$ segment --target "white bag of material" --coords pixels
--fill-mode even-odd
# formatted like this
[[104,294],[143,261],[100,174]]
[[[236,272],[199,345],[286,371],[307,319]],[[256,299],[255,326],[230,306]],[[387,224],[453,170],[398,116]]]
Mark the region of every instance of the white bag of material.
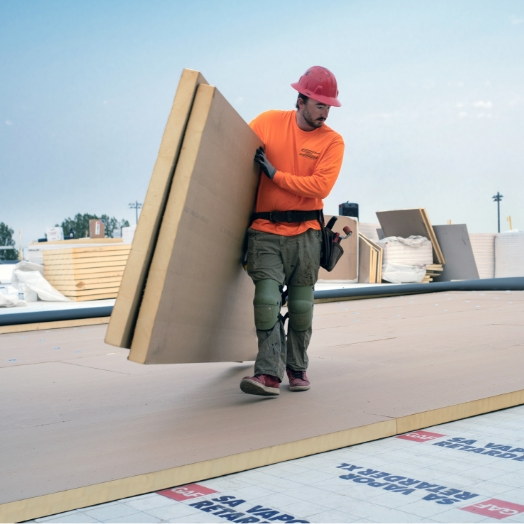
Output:
[[26,302],[22,299],[20,299],[18,291],[14,286],[9,285],[5,286],[0,286],[0,307],[14,307],[27,306]]
[[53,287],[43,276],[43,269],[40,265],[28,262],[21,262],[14,267],[12,284],[20,290],[23,290],[29,297],[33,292],[41,301],[48,301],[59,302],[68,301],[70,300]]
[[383,264],[398,264],[412,266],[423,266],[433,264],[433,252],[431,240],[423,236],[412,235],[406,238],[393,236],[382,239],[377,242],[383,249]]
[[408,265],[389,263],[383,265],[382,272],[382,280],[392,283],[419,283],[423,281],[426,273],[426,267],[423,265]]

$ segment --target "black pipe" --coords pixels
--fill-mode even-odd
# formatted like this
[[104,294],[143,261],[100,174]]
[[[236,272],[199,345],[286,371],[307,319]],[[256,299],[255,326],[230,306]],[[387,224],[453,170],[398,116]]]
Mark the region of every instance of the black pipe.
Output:
[[323,301],[345,300],[384,297],[402,295],[447,291],[498,291],[515,290],[519,291],[524,290],[524,277],[509,277],[505,278],[479,279],[470,280],[442,282],[420,283],[388,284],[373,286],[369,286],[327,290],[317,290],[314,295],[316,300]]
[[47,322],[67,320],[72,320],[90,318],[106,317],[111,315],[113,306],[95,306],[93,307],[71,308],[65,309],[34,311],[0,314],[0,326]]
[[[506,278],[480,279],[444,282],[391,284],[362,286],[342,289],[320,290],[315,291],[314,296],[316,301],[339,301],[357,299],[375,298],[446,291],[524,291],[524,277],[508,277]],[[95,307],[72,308],[57,310],[48,310],[0,314],[0,326],[68,320],[105,317],[110,317],[114,306],[93,306]]]

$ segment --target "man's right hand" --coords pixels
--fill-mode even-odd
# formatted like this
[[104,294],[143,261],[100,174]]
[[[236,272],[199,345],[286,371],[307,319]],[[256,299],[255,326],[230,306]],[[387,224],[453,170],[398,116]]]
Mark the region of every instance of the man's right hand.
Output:
[[254,159],[255,162],[268,177],[272,180],[277,170],[268,160],[263,147],[259,147],[256,152]]

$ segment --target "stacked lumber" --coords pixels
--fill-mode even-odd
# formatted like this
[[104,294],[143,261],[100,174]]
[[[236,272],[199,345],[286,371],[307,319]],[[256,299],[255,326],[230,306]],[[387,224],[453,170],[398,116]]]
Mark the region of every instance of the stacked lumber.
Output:
[[24,260],[41,265],[44,263],[43,255],[43,251],[67,248],[88,247],[94,247],[117,244],[122,244],[123,239],[119,238],[86,238],[74,239],[69,239],[56,241],[34,242],[24,249]]
[[424,283],[432,282],[434,280],[440,277],[443,271],[444,267],[442,264],[433,264],[429,265],[426,265],[426,272],[425,276],[423,280]]
[[43,252],[44,277],[53,287],[69,298],[76,301],[82,301],[115,298],[117,296],[131,246],[127,244],[115,244],[106,246],[69,248],[48,250]]
[[381,283],[382,279],[383,248],[360,232],[358,238],[359,243],[358,276],[358,283]]
[[411,209],[376,212],[382,231],[384,237],[396,236],[397,237],[408,238],[411,236],[422,236],[428,238],[432,244],[433,256],[433,264],[427,265],[423,282],[430,282],[442,272],[446,263],[445,258],[440,246],[436,235],[425,209]]

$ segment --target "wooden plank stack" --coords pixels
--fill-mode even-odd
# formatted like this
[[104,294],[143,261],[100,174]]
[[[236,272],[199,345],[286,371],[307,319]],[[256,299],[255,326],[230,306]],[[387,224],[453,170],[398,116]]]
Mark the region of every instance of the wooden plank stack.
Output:
[[441,264],[432,264],[426,266],[426,274],[423,281],[427,283],[437,279],[439,280],[444,268],[445,267]]
[[75,301],[81,301],[116,298],[130,249],[130,244],[113,244],[108,246],[68,248],[47,250],[43,252],[44,268],[44,277],[53,287],[69,298]]

